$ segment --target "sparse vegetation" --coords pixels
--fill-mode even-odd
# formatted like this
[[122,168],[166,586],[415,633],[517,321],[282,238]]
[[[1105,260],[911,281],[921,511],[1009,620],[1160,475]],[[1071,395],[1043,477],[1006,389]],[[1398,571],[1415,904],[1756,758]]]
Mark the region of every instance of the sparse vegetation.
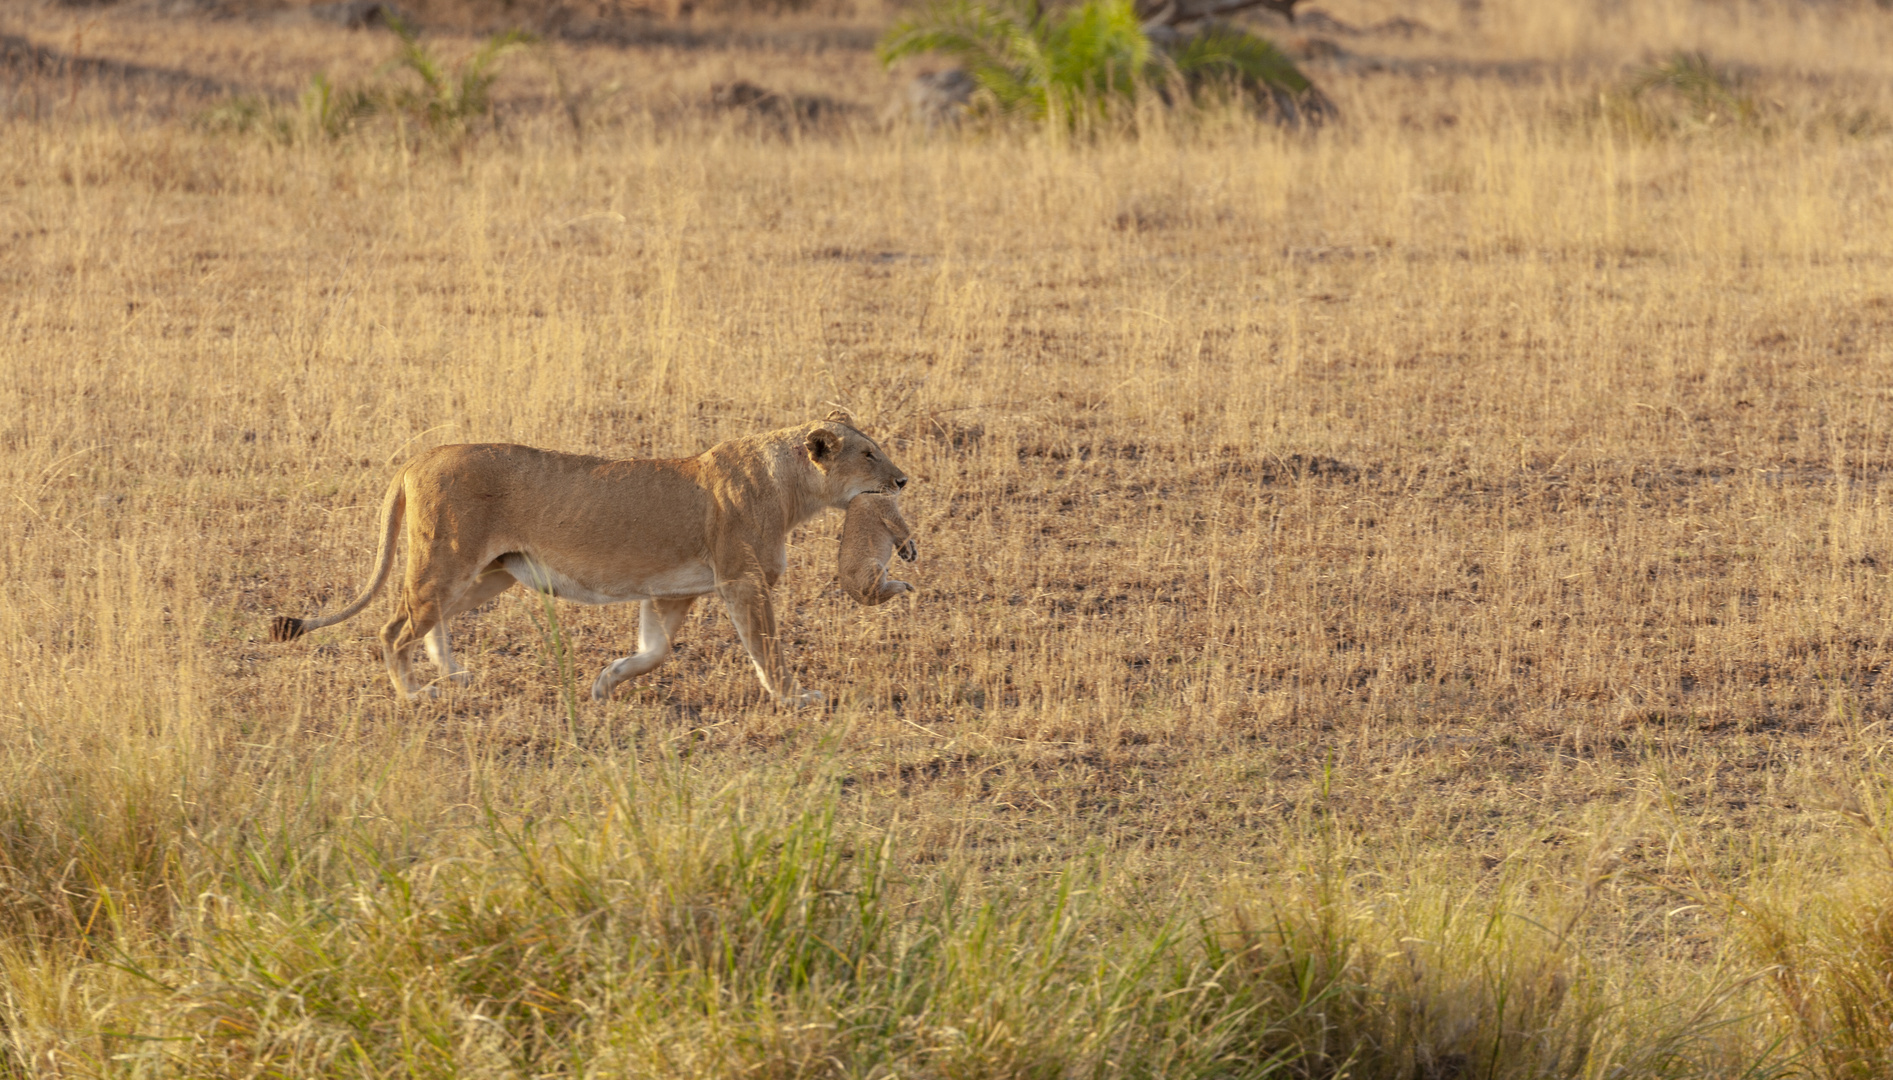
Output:
[[[0,489],[0,1076],[560,1076],[1869,1077],[1887,1069],[1891,563],[1893,142],[1820,117],[1888,115],[1893,26],[1879,9],[1607,4],[1583,21],[1522,0],[1486,0],[1473,27],[1441,0],[1424,36],[1353,34],[1315,75],[1349,120],[1308,137],[1242,113],[1085,140],[1023,126],[936,138],[860,124],[759,133],[709,104],[735,74],[785,96],[822,92],[867,115],[888,83],[867,33],[800,49],[802,23],[706,41],[555,43],[557,65],[513,63],[479,88],[508,134],[416,154],[417,140],[319,135],[395,123],[389,107],[353,118],[349,88],[459,88],[460,68],[390,69],[387,33],[239,18],[178,24],[136,10],[0,12],[33,61],[0,102]],[[834,705],[796,713],[765,704],[724,616],[705,603],[684,627],[682,656],[598,707],[580,692],[636,636],[636,614],[509,594],[454,624],[474,684],[417,708],[392,700],[368,616],[285,650],[265,641],[269,615],[324,605],[362,580],[378,494],[398,464],[442,441],[504,440],[623,456],[689,454],[728,436],[850,407],[913,478],[901,508],[920,539],[914,596],[864,610],[832,586],[838,514],[794,541],[780,606],[800,678]],[[1717,57],[1766,122],[1703,138],[1681,88],[1645,91],[1677,124],[1572,123],[1674,48]],[[231,138],[189,121],[224,101],[251,131],[329,72],[281,137]],[[472,56],[487,39],[439,33],[432,56]],[[1329,0],[1334,19],[1373,26],[1369,0]],[[83,32],[88,68],[43,67]],[[588,103],[579,143],[564,92]]]
[[410,73],[420,85],[378,84],[338,86],[324,73],[316,73],[300,96],[298,111],[285,110],[255,95],[238,95],[207,111],[204,119],[209,129],[263,134],[285,144],[311,138],[338,139],[378,116],[395,117],[429,139],[454,143],[473,133],[480,124],[498,128],[490,93],[504,56],[538,42],[536,37],[516,29],[489,36],[458,66],[450,66],[424,44],[412,27],[392,16],[386,21],[399,40],[397,55],[386,67]]
[[1681,129],[1704,130],[1720,127],[1752,128],[1759,122],[1761,110],[1754,98],[1742,90],[1738,76],[1699,51],[1676,51],[1662,61],[1638,71],[1616,96],[1617,113],[1628,128],[1642,134],[1668,133]]
[[373,116],[385,106],[384,95],[376,91],[357,88],[336,88],[324,74],[315,74],[300,99],[302,124],[300,129],[285,129],[279,124],[277,134],[284,141],[291,141],[296,134],[313,134],[332,140],[350,132],[362,121]]

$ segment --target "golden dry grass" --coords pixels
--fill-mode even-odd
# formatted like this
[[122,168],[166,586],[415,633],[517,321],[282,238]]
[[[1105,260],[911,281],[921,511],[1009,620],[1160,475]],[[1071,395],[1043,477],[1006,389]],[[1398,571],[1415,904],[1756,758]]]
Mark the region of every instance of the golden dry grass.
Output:
[[[0,89],[0,485],[6,489],[0,714],[0,1073],[297,1070],[257,1048],[185,1068],[115,1039],[168,1008],[126,969],[180,968],[241,868],[357,842],[416,865],[458,856],[481,821],[592,820],[623,776],[746,793],[778,813],[782,786],[831,781],[851,837],[890,837],[916,897],[936,878],[1031,900],[1080,857],[1126,912],[1183,907],[1240,923],[1252,898],[1322,890],[1386,940],[1492,947],[1450,928],[1473,908],[1549,927],[1520,968],[1583,979],[1620,1024],[1572,1074],[1605,1075],[1651,1030],[1690,1029],[1689,1064],[1625,1068],[1718,1075],[1742,1061],[1858,1076],[1818,965],[1857,949],[1885,881],[1866,868],[1884,822],[1893,469],[1893,18],[1874,6],[1492,4],[1470,23],[1455,4],[1421,10],[1434,34],[1339,39],[1348,56],[1310,69],[1347,116],[1339,128],[1298,136],[1234,117],[1193,125],[1148,115],[1143,134],[1071,146],[1028,132],[929,137],[873,123],[887,84],[861,50],[558,44],[547,53],[585,100],[582,140],[556,108],[545,62],[521,58],[501,89],[505,131],[450,148],[369,133],[293,144],[206,130],[199,76],[241,92],[292,95],[314,71],[372,79],[390,39],[294,23],[162,23],[134,14],[6,14],[0,32],[148,69],[128,77],[21,76]],[[377,495],[400,461],[438,442],[500,440],[623,456],[688,454],[730,435],[816,418],[833,402],[851,408],[915,479],[902,505],[921,542],[914,598],[861,610],[833,582],[837,514],[802,530],[780,598],[802,679],[837,703],[828,712],[780,712],[764,702],[726,620],[703,604],[676,659],[601,706],[565,700],[634,637],[634,611],[559,607],[573,674],[566,676],[540,604],[515,592],[454,626],[474,686],[419,708],[394,701],[372,635],[385,607],[290,647],[266,642],[267,617],[338,603],[366,574]],[[1697,46],[1745,71],[1757,116],[1697,122],[1681,104],[1621,98],[1632,67]],[[711,83],[738,77],[860,106],[833,126],[788,134],[702,107]],[[689,1075],[751,1058],[671,1059],[616,1046],[592,1067]],[[822,1073],[823,1048],[763,1053],[775,1075]],[[1490,1052],[1510,1076],[1557,1072],[1501,1038]],[[1023,1075],[1032,1061],[972,1055],[956,1075]],[[519,1059],[468,1041],[453,1069]],[[1397,10],[1365,2],[1331,12],[1359,26]],[[1448,1053],[1427,1076],[1471,1068]]]

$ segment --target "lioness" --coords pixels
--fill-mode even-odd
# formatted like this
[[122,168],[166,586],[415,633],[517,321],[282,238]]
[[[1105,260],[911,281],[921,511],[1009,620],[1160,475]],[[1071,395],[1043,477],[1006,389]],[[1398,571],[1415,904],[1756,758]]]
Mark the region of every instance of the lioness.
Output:
[[917,558],[916,544],[893,496],[881,494],[864,494],[849,502],[838,548],[838,576],[845,592],[863,606],[875,606],[912,589],[909,583],[888,577],[886,571],[890,558],[897,550],[904,560],[911,562]]
[[452,656],[446,619],[482,604],[519,582],[550,595],[590,605],[640,601],[638,651],[606,666],[592,685],[592,699],[603,701],[618,684],[659,666],[695,599],[713,592],[721,598],[768,694],[795,706],[821,702],[819,692],[796,693],[779,644],[770,591],[785,570],[788,532],[826,508],[842,508],[863,493],[892,493],[907,485],[907,476],[839,410],[824,421],[721,442],[693,459],[612,460],[497,443],[440,446],[417,457],[396,475],[384,496],[379,547],[371,581],[348,606],[333,615],[305,620],[280,616],[272,622],[271,639],[282,642],[350,618],[365,607],[387,578],[402,517],[409,523],[406,582],[393,617],[379,633],[390,678],[405,697],[432,690],[413,679],[409,653],[420,640],[444,677],[464,682],[468,677]]

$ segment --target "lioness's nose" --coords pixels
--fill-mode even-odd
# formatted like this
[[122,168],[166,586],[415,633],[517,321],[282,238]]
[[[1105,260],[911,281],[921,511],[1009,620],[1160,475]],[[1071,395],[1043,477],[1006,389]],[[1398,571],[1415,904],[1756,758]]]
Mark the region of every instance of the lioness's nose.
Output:
[[908,477],[902,476],[893,481],[897,489],[902,489],[908,484]]

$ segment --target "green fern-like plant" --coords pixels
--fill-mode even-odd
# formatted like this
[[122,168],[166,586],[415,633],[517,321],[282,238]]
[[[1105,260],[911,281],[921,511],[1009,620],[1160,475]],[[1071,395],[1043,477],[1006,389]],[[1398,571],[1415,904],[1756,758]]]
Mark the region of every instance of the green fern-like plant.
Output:
[[1170,33],[1156,41],[1144,28],[1132,0],[1091,0],[1061,12],[1047,12],[1037,0],[941,0],[895,25],[879,45],[882,64],[933,52],[953,58],[976,83],[984,106],[998,113],[1073,124],[1110,117],[1135,101],[1145,88],[1160,88],[1166,101],[1178,99],[1167,88],[1180,84],[1191,101],[1212,87],[1230,87],[1302,113],[1329,109],[1310,82],[1280,50],[1264,39],[1227,25],[1212,25],[1190,34]]
[[1167,54],[1178,73],[1196,88],[1219,84],[1233,85],[1243,89],[1301,97],[1313,92],[1313,84],[1279,48],[1258,36],[1224,24],[1215,24],[1180,39]]
[[958,61],[980,88],[988,108],[1037,120],[1059,117],[1075,120],[1082,115],[1108,115],[1113,105],[1132,101],[1150,62],[1150,41],[1141,29],[1130,0],[1093,0],[1062,15],[1048,15],[1035,0],[987,3],[982,0],[942,0],[917,15],[897,23],[880,44],[879,55],[885,65],[915,55],[941,53]]
[[387,23],[399,38],[402,46],[391,66],[413,73],[421,82],[420,90],[406,89],[395,93],[394,105],[418,117],[430,133],[447,136],[463,134],[475,119],[492,116],[491,88],[498,75],[497,65],[505,55],[538,42],[534,35],[515,29],[490,36],[457,70],[452,70],[421,43],[413,29],[401,20],[391,18]]
[[1093,0],[1048,23],[1046,56],[1049,70],[1048,89],[1054,114],[1073,117],[1108,114],[1113,104],[1135,100],[1140,80],[1149,73],[1152,57],[1151,45],[1129,0]]
[[310,133],[334,140],[352,130],[358,122],[374,114],[382,103],[375,91],[359,88],[337,87],[321,72],[312,77],[309,86],[301,96],[303,128]]
[[917,16],[898,21],[881,42],[877,53],[885,66],[911,56],[940,52],[956,60],[990,100],[986,103],[1002,112],[1043,116],[1048,104],[1046,89],[1049,77],[1038,5],[1031,0],[1015,5],[995,6],[968,0],[951,0],[936,4]]

